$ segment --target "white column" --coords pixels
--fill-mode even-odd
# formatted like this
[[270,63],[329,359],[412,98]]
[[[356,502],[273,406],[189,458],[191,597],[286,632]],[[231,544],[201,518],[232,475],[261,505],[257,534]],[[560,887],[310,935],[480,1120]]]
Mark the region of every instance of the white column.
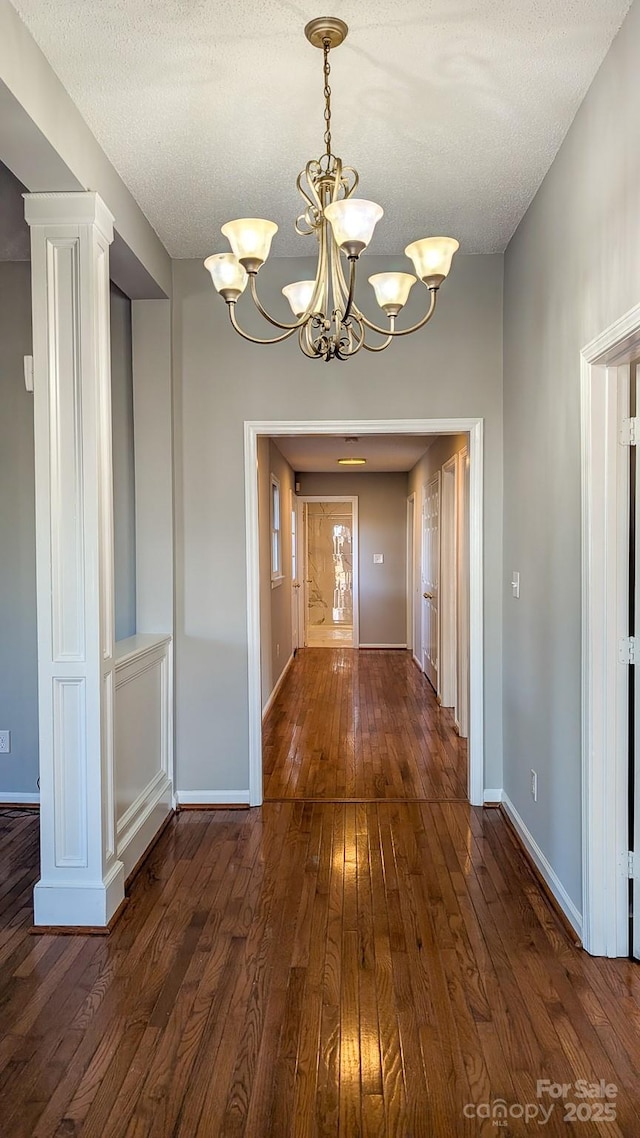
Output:
[[124,870],[115,853],[113,718],[114,698],[113,525],[111,433],[109,246],[113,237],[113,218],[96,193],[26,194],[25,216],[31,228],[35,439],[37,591],[41,813],[41,877],[34,890],[35,925],[105,927],[124,898]]

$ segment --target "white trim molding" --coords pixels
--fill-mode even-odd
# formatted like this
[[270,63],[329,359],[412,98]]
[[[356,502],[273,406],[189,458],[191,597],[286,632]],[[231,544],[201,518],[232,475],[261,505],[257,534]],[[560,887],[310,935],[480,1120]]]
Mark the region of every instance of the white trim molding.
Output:
[[[126,780],[130,781],[136,768],[148,771],[143,776],[147,781],[130,804],[116,820],[116,854],[124,865],[126,878],[130,875],[173,809],[172,654],[172,640],[170,635],[139,634],[115,644],[115,693],[116,753],[115,757],[116,797],[126,768]],[[138,786],[142,780],[138,775]]]
[[392,650],[407,649],[407,644],[406,643],[360,643],[358,647],[361,649],[387,649]]
[[470,712],[469,735],[469,798],[472,805],[482,805],[484,782],[484,638],[483,615],[484,594],[483,579],[483,444],[484,422],[482,418],[443,418],[389,420],[245,421],[245,495],[248,653],[249,759],[250,784],[249,801],[252,806],[261,805],[263,798],[262,775],[262,724],[260,646],[260,594],[257,459],[258,437],[278,435],[302,436],[307,435],[411,435],[469,434],[470,480]]
[[619,445],[620,421],[629,414],[629,362],[640,354],[640,305],[633,308],[581,351],[582,527],[582,840],[583,862],[583,945],[592,955],[626,956],[628,952],[628,880],[620,870],[622,856],[628,849],[628,731],[627,716],[628,686],[627,668],[618,661],[618,639],[627,634],[629,510],[629,448]]
[[292,652],[274,686],[262,710],[262,720],[264,721],[270,709],[275,701],[280,690],[285,680],[289,670],[294,660],[294,654]]
[[249,807],[250,793],[248,789],[236,791],[177,791],[175,797],[177,806],[186,806],[207,808],[209,806],[240,805]]
[[582,916],[568,894],[554,870],[508,796],[505,791],[501,791],[501,801],[523,845],[532,859],[551,891],[566,917],[581,939],[583,923]]
[[486,788],[483,793],[483,805],[494,805],[502,803],[504,798],[504,791],[500,788]]
[[114,775],[114,588],[109,297],[109,246],[113,236],[113,218],[97,193],[25,194],[25,214],[31,233],[32,311],[33,334],[39,738],[41,793],[41,877],[34,890],[35,925],[106,927],[124,898],[124,868],[116,853]]
[[23,806],[37,806],[40,802],[40,794],[38,791],[30,792],[22,792],[6,791],[4,790],[0,792],[0,804],[3,806],[9,806],[13,804]]

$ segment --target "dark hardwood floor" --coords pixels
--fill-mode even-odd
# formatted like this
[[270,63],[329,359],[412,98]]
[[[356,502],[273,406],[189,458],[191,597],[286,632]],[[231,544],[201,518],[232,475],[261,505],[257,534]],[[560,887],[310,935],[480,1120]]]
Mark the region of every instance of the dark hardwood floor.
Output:
[[[2,850],[0,1133],[7,1138],[187,1138],[366,1135],[423,1138],[497,1133],[490,1120],[464,1115],[501,1098],[512,1108],[554,1107],[546,1127],[512,1116],[502,1134],[568,1133],[562,1100],[536,1097],[537,1079],[574,1085],[579,1078],[616,1085],[615,1121],[575,1123],[579,1135],[640,1135],[640,970],[626,961],[594,960],[571,944],[534,880],[501,814],[460,803],[268,803],[261,811],[182,812],[171,824],[133,884],[129,905],[109,938],[30,936],[31,888],[35,878],[36,816],[1,817]],[[594,1106],[571,1091],[565,1101]]]
[[[345,775],[343,790],[375,788],[378,800],[362,803],[284,799],[250,811],[185,811],[174,817],[132,884],[128,905],[109,937],[31,935],[32,887],[37,875],[37,815],[0,811],[0,1134],[5,1138],[468,1138],[500,1134],[640,1136],[640,968],[626,961],[593,959],[576,947],[546,899],[502,814],[457,800],[397,801],[401,786],[458,788],[450,736],[438,709],[420,723],[429,754],[423,770],[418,764],[418,730],[402,720],[424,712],[401,696],[400,663],[385,664],[378,655],[344,666],[340,652],[319,682],[318,703],[307,714],[321,733],[323,713],[333,725],[317,751],[338,756],[338,739],[353,738],[352,754],[376,756],[367,775]],[[408,741],[420,782],[396,782],[388,764],[397,743],[385,738],[393,718]],[[283,705],[298,698],[298,668],[274,713],[298,725],[298,741],[309,725],[299,702],[295,714]],[[299,785],[330,791],[310,766]],[[596,1085],[596,1097],[584,1097],[579,1079]],[[390,692],[390,707],[377,706],[382,691]],[[419,673],[407,672],[414,699]]]
[[296,798],[313,799],[467,799],[467,745],[454,730],[452,710],[440,708],[430,685],[406,651],[309,648],[299,650],[263,728],[264,795],[268,799]]

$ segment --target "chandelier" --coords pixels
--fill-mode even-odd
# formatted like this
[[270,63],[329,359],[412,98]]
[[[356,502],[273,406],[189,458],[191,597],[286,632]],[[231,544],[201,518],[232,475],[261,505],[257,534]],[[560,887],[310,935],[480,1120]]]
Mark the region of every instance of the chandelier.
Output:
[[[297,334],[301,351],[311,359],[347,359],[364,349],[375,352],[383,351],[395,337],[407,335],[423,327],[433,317],[438,290],[450,269],[452,258],[459,246],[455,239],[446,237],[423,238],[408,245],[404,253],[412,260],[416,275],[404,272],[382,272],[369,277],[377,302],[388,320],[386,328],[369,319],[356,304],[355,291],[358,259],[369,244],[384,210],[376,203],[353,196],[359,182],[359,174],[333,154],[331,128],[330,51],[344,41],[349,27],[336,17],[321,17],[308,22],[304,33],[311,44],[324,52],[325,151],[320,159],[309,161],[297,179],[297,187],[306,205],[294,224],[298,234],[317,239],[317,265],[314,279],[294,282],[282,289],[296,320],[288,324],[268,314],[257,293],[257,274],[267,258],[278,225],[265,219],[245,218],[225,223],[221,228],[233,251],[213,254],[204,261],[217,291],[227,303],[231,323],[237,332],[252,343],[275,344]],[[281,333],[269,339],[259,339],[241,328],[236,313],[236,302],[247,286],[259,313]],[[411,327],[396,328],[396,321],[418,277],[430,292],[426,314]],[[371,332],[383,338],[371,342]]]

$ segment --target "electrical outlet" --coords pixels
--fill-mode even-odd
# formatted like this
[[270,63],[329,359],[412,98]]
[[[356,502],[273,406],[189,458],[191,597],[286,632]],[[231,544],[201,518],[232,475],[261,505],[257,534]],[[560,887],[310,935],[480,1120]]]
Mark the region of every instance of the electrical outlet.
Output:
[[537,772],[531,768],[530,775],[531,773],[531,794],[534,801],[537,801],[538,793]]
[[276,645],[276,657],[279,658],[280,652],[280,646],[278,642]]
[[0,730],[0,754],[6,754],[11,752],[11,738],[9,730]]

